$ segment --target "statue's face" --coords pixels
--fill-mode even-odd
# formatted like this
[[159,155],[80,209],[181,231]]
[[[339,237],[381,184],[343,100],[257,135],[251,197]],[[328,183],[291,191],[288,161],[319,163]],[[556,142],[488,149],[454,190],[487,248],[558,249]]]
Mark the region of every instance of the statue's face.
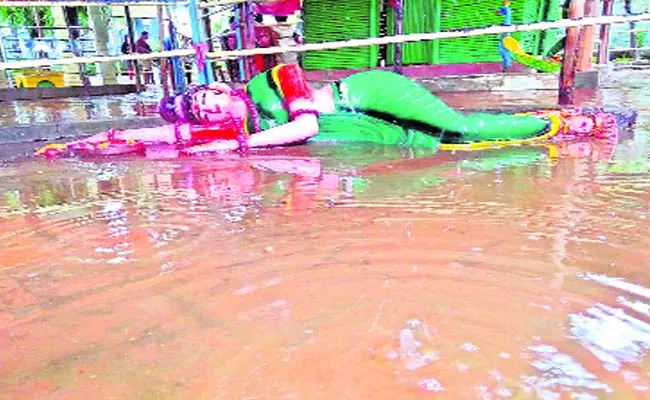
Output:
[[544,117],[548,115],[554,115],[560,118],[563,122],[564,129],[560,134],[576,136],[595,136],[598,132],[597,117],[583,114],[581,109],[577,108],[572,109],[556,110],[545,110],[532,113],[534,115]]
[[594,132],[595,128],[596,128],[594,119],[587,116],[581,115],[577,115],[568,118],[567,124],[568,128],[568,133],[578,135],[586,136]]
[[228,122],[236,118],[243,120],[247,115],[247,111],[245,103],[238,97],[232,95],[232,89],[227,85],[220,83],[214,83],[207,88],[195,92],[192,96],[192,112],[198,121],[203,124],[210,125]]

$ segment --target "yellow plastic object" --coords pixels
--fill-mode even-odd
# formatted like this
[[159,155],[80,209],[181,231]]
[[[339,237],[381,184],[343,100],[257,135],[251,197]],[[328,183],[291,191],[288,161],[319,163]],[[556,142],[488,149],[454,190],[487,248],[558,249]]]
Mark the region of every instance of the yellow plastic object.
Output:
[[55,87],[64,87],[64,73],[59,71],[39,71],[36,70],[32,71],[23,71],[14,74],[14,79],[16,87],[21,88],[32,88]]
[[503,37],[503,46],[514,55],[514,59],[519,63],[541,72],[556,73],[561,70],[561,63],[552,59],[545,59],[534,56],[525,52],[518,41],[511,36]]
[[506,49],[512,53],[521,55],[526,54],[526,53],[516,39],[510,36],[506,36],[508,37],[503,38],[503,44]]

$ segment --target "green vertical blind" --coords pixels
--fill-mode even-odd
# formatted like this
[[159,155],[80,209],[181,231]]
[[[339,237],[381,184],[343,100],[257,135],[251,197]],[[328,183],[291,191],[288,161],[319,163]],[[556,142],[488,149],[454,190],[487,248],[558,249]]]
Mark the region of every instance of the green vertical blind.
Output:
[[[379,25],[378,6],[378,0],[307,0],[303,1],[304,37],[306,43],[317,43],[350,39],[362,39],[377,36]],[[353,69],[373,67],[377,66],[378,52],[378,46],[365,46],[365,47],[306,52],[303,57],[303,67],[308,70],[327,69]]]
[[[303,4],[306,43],[310,43],[357,38],[376,37],[379,29],[379,16],[380,0],[305,0]],[[420,33],[500,25],[504,17],[495,13],[503,4],[503,0],[404,0],[404,33]],[[403,44],[403,65],[496,62],[500,61],[498,50],[499,35],[484,35],[472,37],[410,43]],[[378,46],[360,48],[332,50],[305,53],[302,66],[306,69],[351,69],[373,67],[378,64]],[[549,21],[561,19],[561,0],[513,0],[511,4],[513,24],[531,23],[545,20]],[[561,31],[552,30],[543,32],[518,32],[513,35],[527,52],[537,55],[542,54],[555,44]],[[388,33],[392,35],[394,20],[394,11],[388,12]],[[388,47],[388,63],[392,63],[394,58],[394,45]]]

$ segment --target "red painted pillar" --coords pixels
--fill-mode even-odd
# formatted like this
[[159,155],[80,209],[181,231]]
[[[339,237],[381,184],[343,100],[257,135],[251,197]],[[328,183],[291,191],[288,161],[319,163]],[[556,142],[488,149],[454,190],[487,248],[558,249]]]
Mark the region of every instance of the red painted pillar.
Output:
[[[609,61],[609,47],[610,29],[610,25],[601,25],[600,32],[600,41],[598,57],[598,64],[607,64]],[[612,15],[613,11],[613,0],[604,0],[602,12],[602,16],[607,16]]]
[[[579,53],[577,64],[577,71],[588,71],[592,69],[593,65],[592,59],[593,57],[595,45],[595,33],[596,27],[592,25],[593,26],[586,26],[582,28],[582,38]],[[599,13],[599,0],[586,0],[584,8],[584,16],[589,17],[596,17]]]
[[[558,101],[560,105],[569,105],[575,103],[575,78],[578,54],[580,46],[581,29],[578,27],[569,27],[567,30],[563,61],[560,77]],[[571,0],[568,13],[570,19],[576,19],[581,18],[584,14],[584,6],[585,0]]]

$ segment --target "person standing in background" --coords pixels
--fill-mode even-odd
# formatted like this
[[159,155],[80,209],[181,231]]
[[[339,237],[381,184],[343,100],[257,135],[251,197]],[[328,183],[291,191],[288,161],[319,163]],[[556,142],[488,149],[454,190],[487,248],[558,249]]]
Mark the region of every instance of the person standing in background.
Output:
[[[509,50],[505,48],[504,39],[511,35],[508,33],[502,33],[499,42],[499,54],[501,55],[503,66],[503,72],[507,72],[510,70],[512,63],[512,55]],[[512,25],[512,11],[510,7],[510,0],[504,0],[504,6],[497,10],[497,15],[503,15],[503,26],[508,26]]]
[[[143,31],[137,41],[135,47],[136,53],[143,54],[148,54],[153,52],[147,41],[148,39],[148,31]],[[152,60],[143,60],[144,78],[144,84],[154,84],[153,73],[153,65]]]
[[[128,35],[124,35],[124,40],[121,46],[121,52],[124,56],[125,55],[131,54],[131,47]],[[133,80],[134,78],[134,61],[132,60],[127,60],[125,63],[127,71],[128,71],[129,80]]]

